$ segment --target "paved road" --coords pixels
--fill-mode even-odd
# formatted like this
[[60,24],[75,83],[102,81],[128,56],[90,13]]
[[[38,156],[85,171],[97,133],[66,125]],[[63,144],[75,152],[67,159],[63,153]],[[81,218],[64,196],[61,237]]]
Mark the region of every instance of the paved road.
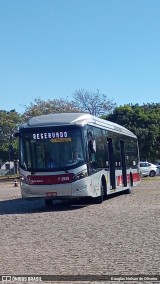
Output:
[[[77,275],[78,274],[137,275],[142,274],[153,275],[160,274],[160,247],[159,243],[160,237],[160,177],[144,179],[138,187],[133,190],[131,194],[127,195],[123,194],[110,198],[100,205],[88,204],[62,204],[53,205],[51,209],[46,209],[43,202],[40,200],[28,202],[21,199],[19,187],[14,187],[14,183],[0,184],[0,249],[0,257],[4,257],[0,264],[0,274],[34,274],[38,275],[57,274]],[[135,281],[133,282],[129,281],[125,283],[140,283]],[[154,283],[154,281],[146,281],[145,283]],[[100,282],[103,283],[111,283],[109,282]]]

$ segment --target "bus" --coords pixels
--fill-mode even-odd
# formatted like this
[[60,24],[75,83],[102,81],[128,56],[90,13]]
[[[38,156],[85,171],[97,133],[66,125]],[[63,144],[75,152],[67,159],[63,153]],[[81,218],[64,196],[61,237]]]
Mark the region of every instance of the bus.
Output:
[[22,198],[28,200],[32,200],[36,198],[43,198],[47,206],[52,204],[53,200],[69,199],[92,198],[92,202],[101,203],[108,195],[122,191],[130,193],[133,186],[136,186],[140,181],[139,158],[139,154],[137,137],[129,130],[117,124],[91,115],[86,113],[55,113],[33,117],[26,123],[20,126],[16,136],[19,136],[19,159],[20,185]]

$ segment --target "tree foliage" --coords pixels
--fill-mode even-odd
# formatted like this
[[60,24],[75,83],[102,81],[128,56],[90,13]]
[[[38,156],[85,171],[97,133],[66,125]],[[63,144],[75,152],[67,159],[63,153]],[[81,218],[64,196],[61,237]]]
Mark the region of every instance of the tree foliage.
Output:
[[160,159],[160,103],[152,103],[150,104],[148,103],[141,106],[137,104],[133,105],[126,105],[115,108],[112,114],[104,117],[104,118],[121,125],[127,128],[137,135],[139,143],[140,154],[140,158],[144,160],[149,160],[154,162]]
[[14,155],[17,156],[18,156],[18,143],[17,139],[14,139],[12,134],[16,131],[17,131],[18,127],[22,121],[21,115],[14,110],[9,111],[1,110],[0,111],[0,158],[2,161],[6,161],[9,160],[9,145],[13,144],[12,145],[14,150]]
[[87,112],[91,114],[92,115],[98,116],[103,114],[107,114],[111,112],[115,107],[116,104],[114,103],[113,99],[109,99],[106,95],[102,94],[97,88],[97,91],[95,92],[88,91],[86,90],[82,89],[80,90],[76,90],[73,94],[76,106],[84,112]]
[[140,154],[141,159],[146,159],[152,161],[160,160],[160,103],[155,104],[153,103],[144,104],[141,106],[137,104],[133,105],[126,105],[115,108],[114,100],[110,100],[98,90],[94,93],[89,92],[84,90],[75,91],[74,96],[74,100],[70,101],[61,99],[57,99],[44,101],[38,98],[26,108],[24,113],[21,115],[14,110],[9,111],[0,110],[0,159],[4,161],[9,160],[9,145],[12,144],[16,154],[18,153],[18,141],[12,137],[12,133],[15,132],[20,124],[27,121],[32,117],[45,114],[67,112],[86,112],[95,115],[99,115],[103,114],[103,118],[104,118],[117,123],[127,128],[136,134],[139,142]]
[[[22,115],[18,114],[14,109],[8,112],[4,110],[0,111],[0,159],[3,160],[9,160],[9,145],[13,145],[15,153],[18,153],[18,141],[12,137],[12,133],[16,130],[21,123],[26,122],[31,118],[35,116],[38,116],[52,113],[73,112],[88,112],[97,115],[101,113],[107,113],[113,109],[114,104],[112,101],[108,100],[106,96],[102,94],[97,90],[97,93],[91,93],[87,91],[82,90],[80,95],[80,91],[77,91],[77,98],[75,95],[75,100],[69,101],[66,99],[56,99],[44,101],[39,98],[35,98],[33,102],[31,102],[29,106],[25,106],[25,110]],[[83,100],[86,100],[85,105]],[[89,104],[91,106],[89,109]],[[87,106],[88,103],[88,108]]]
[[23,114],[23,119],[24,121],[28,121],[31,117],[49,114],[52,113],[73,112],[80,112],[80,111],[76,106],[74,102],[72,100],[71,102],[66,99],[67,100],[59,99],[49,100],[45,101],[40,99],[41,98],[35,98],[33,103],[32,101],[28,107],[27,105],[25,111]]

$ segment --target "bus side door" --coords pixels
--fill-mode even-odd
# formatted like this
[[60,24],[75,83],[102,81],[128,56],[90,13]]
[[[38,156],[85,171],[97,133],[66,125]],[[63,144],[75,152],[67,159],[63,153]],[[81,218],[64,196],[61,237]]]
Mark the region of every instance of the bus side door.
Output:
[[110,179],[111,190],[112,189],[116,189],[116,184],[115,169],[115,163],[114,159],[113,146],[112,138],[107,138],[108,149],[109,163]]
[[123,186],[126,187],[127,185],[127,176],[126,163],[126,159],[125,148],[124,141],[122,140],[120,140],[120,145],[121,155],[122,171]]

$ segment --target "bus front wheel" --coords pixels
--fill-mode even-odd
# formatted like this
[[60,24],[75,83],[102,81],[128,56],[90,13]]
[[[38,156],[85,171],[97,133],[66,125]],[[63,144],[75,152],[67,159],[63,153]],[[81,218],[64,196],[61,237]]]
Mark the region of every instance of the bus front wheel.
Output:
[[100,186],[101,195],[97,197],[93,198],[95,199],[95,204],[101,204],[103,202],[104,198],[104,193],[105,189],[103,184],[101,180],[101,188]]

